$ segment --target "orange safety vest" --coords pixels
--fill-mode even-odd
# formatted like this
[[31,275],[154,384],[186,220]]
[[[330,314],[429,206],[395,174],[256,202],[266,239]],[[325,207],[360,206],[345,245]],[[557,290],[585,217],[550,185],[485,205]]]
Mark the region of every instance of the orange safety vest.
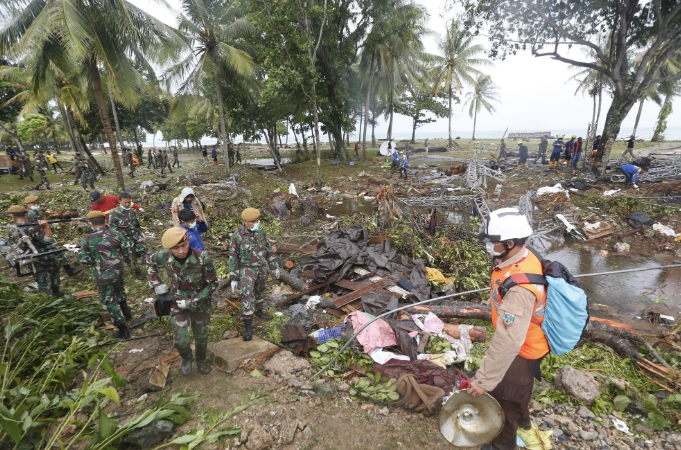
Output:
[[[540,359],[550,352],[548,341],[541,327],[543,321],[547,295],[546,286],[534,284],[522,284],[523,288],[527,289],[535,295],[536,301],[528,331],[524,342],[519,352],[520,356],[527,359]],[[496,330],[498,315],[498,309],[503,302],[499,289],[505,280],[512,275],[520,273],[533,274],[543,274],[541,261],[529,250],[528,255],[516,264],[502,269],[495,268],[491,275],[491,295],[490,302],[493,326]]]

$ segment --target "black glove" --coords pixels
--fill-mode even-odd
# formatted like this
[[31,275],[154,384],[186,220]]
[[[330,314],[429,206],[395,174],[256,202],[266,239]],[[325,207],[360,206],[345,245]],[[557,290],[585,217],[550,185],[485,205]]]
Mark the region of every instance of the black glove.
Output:
[[171,304],[173,300],[173,295],[169,292],[162,294],[157,294],[154,303],[154,307],[156,314],[159,318],[165,316],[169,316],[171,309]]

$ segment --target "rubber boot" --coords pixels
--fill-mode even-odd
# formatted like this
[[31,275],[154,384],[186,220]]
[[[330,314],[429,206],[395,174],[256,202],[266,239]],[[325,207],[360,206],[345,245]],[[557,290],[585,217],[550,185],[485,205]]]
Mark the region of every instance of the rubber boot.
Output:
[[146,280],[147,278],[142,272],[141,268],[136,264],[133,264],[133,269],[135,276],[137,280]]
[[114,331],[113,336],[114,338],[121,339],[129,339],[130,337],[130,332],[126,324],[124,324],[117,326],[118,330]]
[[197,362],[196,362],[198,370],[203,374],[209,374],[212,370],[211,364],[206,360],[207,347],[207,343],[200,343],[202,344],[196,343],[196,358]]
[[253,319],[249,318],[247,319],[243,319],[244,325],[245,327],[243,337],[243,341],[249,341],[252,339],[253,331],[252,320]]
[[119,303],[119,306],[126,320],[131,320],[132,318],[132,312],[129,306],[126,301]]
[[64,292],[61,291],[57,289],[57,290],[52,289],[52,295],[55,297],[60,298],[64,296],[65,295]]
[[187,376],[191,374],[192,370],[192,365],[193,357],[191,348],[189,345],[179,353],[182,358],[182,362],[180,370],[183,376]]
[[273,317],[269,315],[264,312],[262,308],[257,308],[256,306],[255,315],[255,316],[262,320],[271,320],[272,318]]
[[73,268],[70,264],[66,264],[63,266],[68,276],[71,277],[75,276],[80,273],[83,269],[77,269]]

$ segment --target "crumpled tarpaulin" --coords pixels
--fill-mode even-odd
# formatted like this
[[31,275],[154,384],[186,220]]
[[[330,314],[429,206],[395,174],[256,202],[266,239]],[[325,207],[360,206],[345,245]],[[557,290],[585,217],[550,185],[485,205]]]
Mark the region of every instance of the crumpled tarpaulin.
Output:
[[419,384],[425,384],[442,388],[446,393],[458,390],[462,379],[469,379],[466,375],[453,367],[446,369],[441,368],[429,361],[402,361],[394,359],[383,365],[379,364],[374,365],[374,372],[380,373],[389,378],[397,379],[401,375],[405,373],[414,374]]
[[415,288],[410,292],[421,301],[430,298],[430,288],[425,273],[425,266],[422,260],[413,260],[402,254],[397,253],[391,250],[390,244],[387,240],[375,245],[369,244],[370,237],[366,229],[359,225],[337,229],[322,239],[315,255],[301,258],[300,265],[304,268],[313,270],[315,282],[322,283],[332,276],[337,275],[339,280],[346,278],[353,270],[356,265],[382,277],[387,277],[397,272],[403,274],[409,278],[409,283]]
[[[388,347],[397,346],[397,342],[395,334],[389,324],[382,319],[378,319],[362,331],[357,337],[357,341],[364,346],[364,353],[370,354],[376,347]],[[355,311],[347,315],[347,318],[353,326],[353,332],[356,333],[362,326],[371,321],[371,318],[366,313],[359,311]]]

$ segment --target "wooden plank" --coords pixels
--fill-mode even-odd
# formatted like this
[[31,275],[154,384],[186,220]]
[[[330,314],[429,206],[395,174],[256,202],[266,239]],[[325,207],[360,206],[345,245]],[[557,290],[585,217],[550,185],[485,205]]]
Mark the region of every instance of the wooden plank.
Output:
[[356,291],[368,286],[369,286],[373,283],[369,282],[355,282],[348,280],[341,280],[333,284],[336,286],[353,291]]
[[307,295],[329,285],[334,283],[337,279],[337,275],[330,277],[326,282],[319,284],[314,285],[310,287],[310,288],[288,297],[284,300],[280,302],[275,306],[281,307],[291,302],[292,301],[297,299],[304,295]]
[[339,308],[352,302],[360,298],[364,295],[368,293],[382,288],[391,281],[384,279],[379,280],[371,285],[358,290],[348,294],[339,298],[334,301],[334,305]]
[[169,370],[169,365],[165,361],[161,361],[155,368],[153,372],[150,377],[148,385],[150,390],[163,390],[166,384]]
[[278,254],[284,254],[299,253],[305,255],[310,255],[316,253],[318,247],[314,246],[303,246],[292,244],[279,244],[275,252]]

